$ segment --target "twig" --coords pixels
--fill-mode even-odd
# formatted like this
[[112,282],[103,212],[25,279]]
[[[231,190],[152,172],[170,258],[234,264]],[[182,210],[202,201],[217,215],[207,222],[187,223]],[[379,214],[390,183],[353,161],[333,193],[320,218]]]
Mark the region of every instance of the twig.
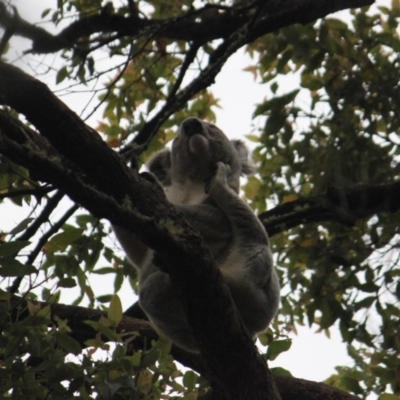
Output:
[[[27,258],[26,264],[31,265],[34,261],[50,237],[57,232],[74,213],[79,209],[79,205],[74,205],[39,239],[36,246],[32,251]],[[23,276],[16,278],[8,290],[14,294],[18,290],[19,286],[22,282]]]

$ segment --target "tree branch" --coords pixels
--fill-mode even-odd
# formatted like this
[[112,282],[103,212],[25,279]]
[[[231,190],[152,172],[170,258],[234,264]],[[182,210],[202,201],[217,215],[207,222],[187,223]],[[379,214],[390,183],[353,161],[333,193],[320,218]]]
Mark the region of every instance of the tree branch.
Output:
[[[0,2],[0,26],[7,29],[12,28],[15,34],[32,40],[32,52],[43,53],[51,53],[77,45],[80,39],[98,33],[107,33],[114,32],[121,36],[135,36],[144,31],[155,33],[159,36],[176,40],[193,41],[203,43],[216,39],[227,38],[252,18],[250,13],[244,13],[241,8],[226,9],[222,11],[215,7],[216,12],[210,12],[211,7],[207,5],[197,10],[189,12],[180,17],[161,20],[152,20],[139,18],[137,13],[126,16],[101,12],[97,15],[82,18],[72,23],[58,34],[54,35],[26,21],[9,11],[4,3]],[[249,38],[249,42],[260,36],[297,23],[308,23],[338,11],[351,8],[357,8],[373,4],[374,0],[288,0],[280,3],[280,8],[272,11],[267,7],[254,26],[253,33]]]
[[369,218],[378,213],[386,212],[391,213],[397,212],[400,208],[400,202],[398,201],[400,194],[400,182],[396,181],[391,183],[367,185],[369,184],[357,185],[351,188],[344,188],[328,187],[326,194],[313,197],[300,199],[280,205],[269,211],[260,214],[259,217],[270,236],[274,235],[299,225],[314,222],[334,221],[348,225],[354,225],[357,220]]
[[34,196],[38,198],[40,198],[52,191],[54,191],[54,187],[44,186],[41,187],[24,189],[10,190],[4,193],[0,193],[0,199],[10,198],[14,197],[25,196]]

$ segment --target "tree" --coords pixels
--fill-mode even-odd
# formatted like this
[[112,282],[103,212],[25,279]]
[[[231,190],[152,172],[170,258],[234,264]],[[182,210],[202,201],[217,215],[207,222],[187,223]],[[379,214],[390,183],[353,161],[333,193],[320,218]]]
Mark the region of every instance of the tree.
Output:
[[[4,207],[12,203],[31,212],[12,229],[4,229],[0,249],[0,274],[4,277],[1,294],[1,354],[0,385],[4,398],[83,398],[144,399],[179,396],[186,399],[350,399],[375,393],[383,400],[395,399],[400,393],[400,334],[398,242],[399,155],[398,78],[400,41],[397,32],[400,4],[393,0],[392,8],[368,9],[373,0],[309,0],[198,3],[169,1],[115,2],[64,0],[41,15],[60,27],[57,34],[22,19],[16,8],[0,2],[1,52],[6,58],[10,40],[15,35],[30,39],[32,55],[55,54],[63,61],[57,67],[56,82],[70,90],[80,84],[99,97],[93,111],[103,110],[103,119],[94,131],[37,78],[4,61],[0,62],[0,186]],[[242,328],[235,325],[226,309],[233,305],[201,239],[138,169],[148,156],[169,142],[178,123],[188,116],[212,119],[217,102],[209,88],[230,56],[244,46],[255,62],[247,69],[268,86],[270,97],[257,107],[253,116],[264,125],[257,136],[250,137],[256,144],[254,156],[261,170],[245,184],[245,194],[269,233],[282,283],[282,306],[272,328],[259,338],[269,348],[262,357]],[[159,339],[136,303],[123,314],[117,293],[125,279],[135,288],[135,272],[105,239],[110,235],[106,220],[134,231],[165,260],[201,346],[201,357],[189,354]],[[289,377],[287,371],[269,371],[266,360],[274,358],[291,345],[284,332],[306,322],[318,324],[325,333],[336,323],[354,361],[354,367],[341,367],[327,382],[330,386]],[[114,278],[113,294],[98,296],[91,280],[96,274]],[[295,72],[301,78],[298,89],[282,93],[279,86],[284,76]],[[68,305],[57,303],[61,292],[72,287],[79,289],[79,297]],[[327,14],[352,8],[345,22]],[[190,369],[185,372],[177,368],[174,359]],[[109,352],[97,359],[96,348]],[[84,298],[90,301],[87,307],[77,306]],[[107,54],[107,66],[101,59]]]

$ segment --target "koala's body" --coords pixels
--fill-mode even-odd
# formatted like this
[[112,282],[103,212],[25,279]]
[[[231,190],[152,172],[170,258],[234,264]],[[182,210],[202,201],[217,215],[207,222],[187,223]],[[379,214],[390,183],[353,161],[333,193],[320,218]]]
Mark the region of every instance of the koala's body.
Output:
[[[246,147],[241,141],[230,141],[215,125],[193,118],[189,118],[183,122],[170,150],[166,149],[158,153],[150,160],[148,167],[151,173],[155,175],[164,188],[167,197],[184,216],[190,224],[200,232],[208,247],[230,290],[236,306],[246,327],[252,336],[266,329],[276,312],[279,304],[279,281],[273,266],[268,237],[264,228],[249,206],[238,196],[240,175],[252,172]],[[183,308],[171,284],[167,273],[153,265],[153,252],[142,243],[136,236],[121,228],[114,227],[116,235],[128,258],[139,271],[139,301],[143,310],[159,331],[180,347],[193,352],[198,352],[198,345],[191,331]]]

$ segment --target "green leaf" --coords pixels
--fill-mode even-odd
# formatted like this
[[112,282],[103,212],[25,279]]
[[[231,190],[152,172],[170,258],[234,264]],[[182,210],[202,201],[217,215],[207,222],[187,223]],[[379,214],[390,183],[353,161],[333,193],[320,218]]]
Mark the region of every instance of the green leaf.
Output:
[[118,324],[121,320],[123,316],[122,304],[121,303],[119,296],[115,294],[111,298],[110,304],[108,309],[107,318],[111,321],[114,326],[117,326]]
[[188,371],[184,374],[183,379],[183,383],[186,388],[190,391],[194,389],[196,384],[198,380],[198,375],[196,374],[192,371]]
[[15,227],[9,232],[10,235],[14,235],[26,229],[30,223],[30,222],[34,220],[34,218],[26,218],[23,220]]
[[362,393],[362,389],[360,385],[358,380],[350,377],[342,377],[341,380],[341,384],[342,384],[344,388],[355,393]]
[[67,334],[62,332],[57,332],[56,336],[56,340],[57,344],[67,352],[75,355],[79,355],[80,354],[82,350],[81,346],[77,341]]
[[0,243],[0,257],[4,257],[11,256],[16,254],[23,248],[29,245],[31,243],[28,241],[13,241],[11,242],[6,242]]
[[113,353],[112,358],[115,359],[123,359],[126,354],[126,349],[121,345],[117,345],[114,350]]
[[38,272],[36,268],[31,265],[27,265],[23,264],[17,260],[12,258],[5,258],[0,260],[0,276],[7,277],[12,277],[29,275]]
[[322,89],[320,88],[324,87],[325,82],[323,78],[322,77],[311,74],[302,74],[301,79],[301,83],[302,87],[306,88],[312,91]]
[[63,251],[72,243],[79,238],[80,238],[84,230],[70,227],[65,231],[55,235],[45,244],[44,249],[45,253],[53,253],[57,251]]
[[345,22],[341,20],[334,18],[330,18],[326,19],[326,24],[327,24],[329,28],[337,30],[347,31],[348,29],[348,24]]
[[284,376],[293,376],[290,371],[281,367],[273,367],[275,368],[271,368],[271,372],[272,372],[277,375]]
[[355,303],[355,309],[358,310],[362,308],[369,308],[376,300],[376,296],[369,296],[360,301]]
[[379,400],[399,400],[399,397],[398,396],[394,394],[384,393],[379,396]]
[[56,84],[58,84],[62,82],[65,78],[69,76],[69,73],[67,67],[63,67],[57,72],[56,79]]
[[267,136],[271,136],[276,134],[282,128],[285,123],[287,117],[284,113],[280,113],[274,112],[268,117],[265,129],[265,133]]
[[71,288],[77,286],[76,280],[72,278],[62,278],[64,279],[60,279],[57,285],[58,287]]
[[289,339],[284,339],[286,340],[276,340],[274,341],[268,346],[267,357],[269,360],[273,360],[277,358],[280,353],[288,351],[291,346],[293,340]]

